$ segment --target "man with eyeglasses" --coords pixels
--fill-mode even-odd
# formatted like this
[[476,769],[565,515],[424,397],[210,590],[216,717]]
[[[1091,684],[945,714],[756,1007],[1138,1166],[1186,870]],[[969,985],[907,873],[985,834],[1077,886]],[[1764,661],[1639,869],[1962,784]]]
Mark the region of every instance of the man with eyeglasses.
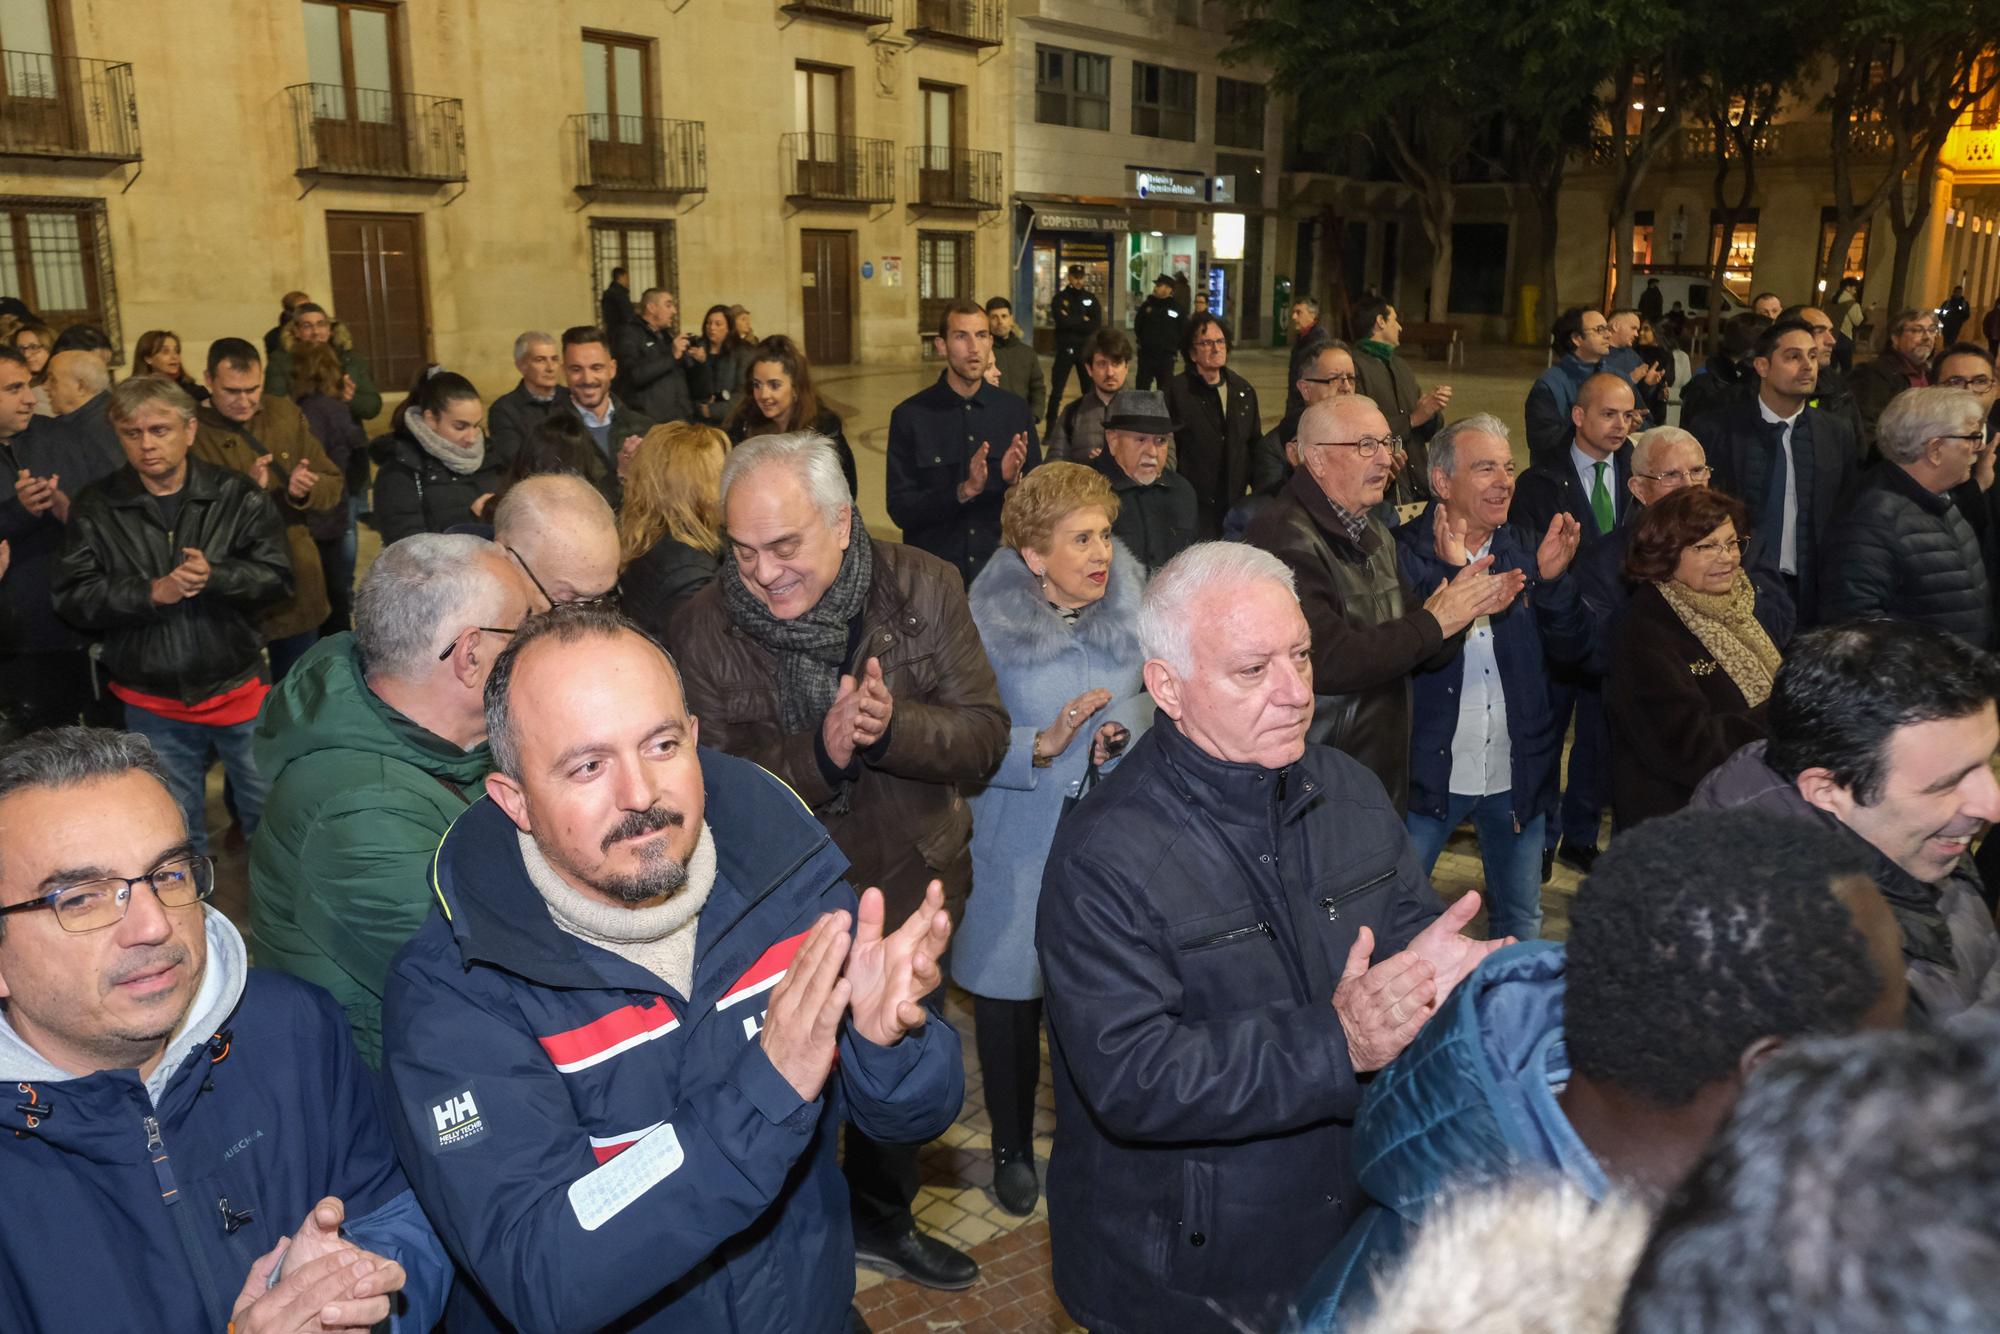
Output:
[[1989,448],[1986,406],[1968,390],[1940,386],[1903,391],[1882,414],[1876,436],[1882,459],[1828,535],[1824,559],[1822,613],[1829,622],[1868,617],[1886,617],[1923,623],[1954,633],[1979,649],[1992,647],[1994,610],[1986,565],[1976,532],[1953,504],[1950,492],[1970,479],[1976,463]]
[[1441,666],[1460,650],[1460,634],[1479,617],[1502,611],[1525,584],[1519,571],[1490,574],[1491,556],[1449,563],[1463,568],[1433,589],[1414,588],[1404,580],[1390,532],[1371,512],[1383,499],[1398,446],[1381,411],[1368,398],[1344,395],[1309,406],[1301,420],[1298,447],[1300,465],[1279,496],[1252,521],[1245,540],[1277,556],[1294,572],[1299,602],[1311,631],[1315,716],[1309,738],[1344,751],[1377,774],[1400,818],[1408,803],[1412,672]]
[[1876,438],[1877,422],[1891,400],[1906,389],[1931,385],[1930,361],[1937,345],[1938,325],[1932,314],[1911,307],[1898,312],[1889,323],[1885,346],[1875,358],[1854,368],[1849,380],[1863,427],[1862,442],[1868,458],[1877,458]]
[[442,1313],[452,1268],[400,1171],[370,1073],[356,1057],[341,1010],[320,990],[248,964],[243,940],[225,916],[204,904],[215,888],[213,863],[198,853],[156,753],[138,734],[73,727],[49,730],[0,752],[0,1074],[9,1092],[0,1109],[0,1194],[14,1206],[5,1241],[7,1279],[0,1283],[0,1329],[21,1330],[161,1329],[271,1334],[369,1330],[384,1321],[398,1334],[428,1330]]
[[1253,443],[1263,434],[1256,391],[1242,376],[1226,366],[1232,337],[1228,324],[1215,315],[1197,315],[1191,322],[1191,363],[1187,370],[1167,382],[1168,413],[1178,422],[1173,467],[1193,485],[1197,503],[1197,526],[1199,541],[1221,537],[1223,516],[1248,493]]
[[355,630],[322,641],[268,698],[254,735],[258,767],[272,779],[262,824],[250,850],[250,931],[260,962],[325,987],[344,1008],[363,1060],[378,1066],[381,1050],[380,1005],[392,957],[422,924],[431,906],[428,865],[447,829],[477,795],[492,763],[487,743],[482,691],[494,660],[530,613],[533,589],[519,567],[496,545],[469,535],[417,534],[384,548],[358,591]]
[[[1592,648],[1585,664],[1587,670],[1600,676],[1608,666],[1619,621],[1629,604],[1634,587],[1626,578],[1624,568],[1636,516],[1628,510],[1628,520],[1586,547],[1575,564],[1582,600],[1592,623]],[[1708,485],[1712,473],[1699,439],[1679,427],[1656,427],[1631,438],[1631,472],[1626,485],[1636,508],[1652,504],[1685,487]],[[1769,564],[1747,570],[1756,591],[1755,617],[1781,650],[1796,627],[1796,608],[1776,568]]]
[[531,587],[533,611],[545,611],[556,605],[615,603],[621,553],[614,513],[600,492],[585,479],[570,474],[545,474],[524,479],[508,490],[494,513],[494,543],[516,563]]
[[291,308],[289,322],[281,327],[280,345],[269,352],[264,388],[275,397],[289,398],[289,379],[293,349],[304,343],[330,343],[338,355],[345,376],[341,394],[355,423],[364,426],[382,412],[383,400],[368,362],[355,347],[351,331],[319,305],[307,300]]
[[[1971,478],[1952,489],[1952,502],[1977,535],[1987,567],[1989,582],[2000,596],[2000,516],[1994,510],[2000,503],[2000,491],[1995,490],[1997,449],[1991,443],[2000,438],[2000,407],[1996,406],[2000,385],[1991,355],[1975,343],[1961,342],[1944,351],[1936,363],[1936,385],[1970,391],[1981,403],[1987,425],[1989,445],[1976,460]],[[2000,841],[1995,842],[1995,853],[2000,856]]]
[[1104,420],[1106,449],[1088,465],[1104,474],[1118,498],[1119,507],[1112,531],[1148,573],[1159,568],[1195,540],[1197,509],[1195,493],[1186,479],[1171,469],[1168,457],[1177,423],[1171,418],[1161,391],[1122,390],[1114,396]]
[[1758,382],[1756,394],[1689,423],[1689,428],[1705,444],[1717,487],[1741,499],[1750,511],[1754,535],[1744,565],[1751,569],[1774,564],[1790,589],[1802,629],[1822,622],[1820,565],[1828,532],[1858,469],[1859,452],[1843,418],[1810,406],[1818,373],[1817,336],[1805,321],[1775,323],[1759,336],[1750,364]]
[[198,430],[194,403],[176,384],[153,377],[137,377],[115,386],[107,413],[127,457],[126,466],[83,491],[74,504],[50,583],[55,609],[69,624],[99,637],[111,693],[124,703],[126,727],[147,736],[159,751],[197,850],[206,851],[205,778],[212,759],[219,754],[233,790],[238,821],[246,837],[254,834],[266,786],[251,755],[251,730],[266,694],[259,616],[293,592],[293,571],[278,510],[247,476],[188,457]]
[[1296,446],[1299,423],[1305,409],[1328,398],[1357,394],[1358,377],[1353,354],[1346,343],[1330,339],[1304,348],[1302,354],[1295,354],[1294,392],[1302,404],[1259,439],[1253,455],[1251,482],[1252,496],[1276,496],[1299,463]]
[[1551,353],[1555,360],[1530,389],[1525,406],[1526,435],[1532,465],[1562,457],[1575,432],[1570,412],[1584,383],[1600,372],[1613,343],[1609,321],[1596,309],[1573,307],[1560,313],[1551,330]]

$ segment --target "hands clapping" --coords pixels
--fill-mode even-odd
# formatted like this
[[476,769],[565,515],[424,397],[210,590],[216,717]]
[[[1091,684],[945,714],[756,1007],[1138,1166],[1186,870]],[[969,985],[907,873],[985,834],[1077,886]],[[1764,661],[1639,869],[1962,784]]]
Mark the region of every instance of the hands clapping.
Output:
[[1393,1060],[1481,960],[1515,940],[1479,941],[1462,935],[1462,930],[1478,912],[1482,897],[1474,891],[1460,897],[1401,952],[1377,964],[1369,963],[1375,941],[1368,927],[1359,930],[1331,1002],[1348,1042],[1351,1068],[1358,1073],[1381,1069]]
[[842,675],[835,700],[822,724],[822,743],[835,768],[846,769],[853,761],[854,754],[877,745],[887,734],[894,710],[894,699],[884,680],[878,658],[869,658],[860,676]]
[[152,581],[151,600],[157,605],[169,605],[197,595],[204,589],[212,569],[199,548],[183,548],[183,561],[167,574]]

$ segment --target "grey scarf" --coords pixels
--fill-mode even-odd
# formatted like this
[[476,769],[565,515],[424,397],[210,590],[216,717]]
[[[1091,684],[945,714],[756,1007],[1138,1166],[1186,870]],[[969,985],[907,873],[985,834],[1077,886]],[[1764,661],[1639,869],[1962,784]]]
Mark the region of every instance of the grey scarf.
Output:
[[857,513],[852,514],[850,540],[837,576],[816,605],[797,619],[779,620],[744,584],[736,561],[724,560],[720,574],[725,604],[736,626],[776,657],[782,722],[787,732],[806,732],[819,726],[838,694],[838,679],[846,662],[850,623],[864,606],[872,581],[873,564],[872,543]]
[[486,451],[484,433],[480,433],[470,446],[459,446],[449,441],[423,421],[421,413],[412,411],[406,414],[404,424],[420,447],[456,475],[466,475],[476,471],[483,465]]

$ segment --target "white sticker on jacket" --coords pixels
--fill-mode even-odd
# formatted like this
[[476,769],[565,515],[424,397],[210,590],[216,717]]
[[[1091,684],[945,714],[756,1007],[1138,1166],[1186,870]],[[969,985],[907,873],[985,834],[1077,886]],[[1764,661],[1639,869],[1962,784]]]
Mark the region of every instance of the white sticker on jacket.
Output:
[[597,1230],[682,1166],[686,1158],[674,1128],[669,1122],[646,1136],[618,1155],[571,1184],[566,1195],[579,1224],[586,1232]]

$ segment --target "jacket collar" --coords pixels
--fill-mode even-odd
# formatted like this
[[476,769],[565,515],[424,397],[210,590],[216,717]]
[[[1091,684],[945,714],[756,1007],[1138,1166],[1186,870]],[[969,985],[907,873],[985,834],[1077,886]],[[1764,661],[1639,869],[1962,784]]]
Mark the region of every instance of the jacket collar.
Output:
[[1286,484],[1294,497],[1302,506],[1324,539],[1345,552],[1364,557],[1372,555],[1380,547],[1381,535],[1372,523],[1358,544],[1349,537],[1347,527],[1335,512],[1332,504],[1306,467],[1300,466],[1294,470]]
[[1320,799],[1323,784],[1303,762],[1275,770],[1256,765],[1222,760],[1207,753],[1187,737],[1174,720],[1162,715],[1147,734],[1160,749],[1170,780],[1187,801],[1219,823],[1265,829],[1274,816],[1281,823],[1289,823]]
[[[135,469],[128,463],[103,481],[107,503],[119,509],[148,506],[152,496],[144,487]],[[227,475],[224,471],[191,456],[187,459],[187,475],[181,494],[185,501],[213,501],[221,496],[221,478]]]
[[1923,486],[1904,468],[1884,458],[1878,469],[1878,486],[1885,490],[1905,497],[1932,515],[1943,515],[1953,506],[1950,494],[1938,494]]
[[1135,626],[1143,578],[1135,558],[1124,544],[1115,538],[1105,595],[1082,609],[1073,628],[1052,610],[1019,552],[1010,547],[1000,547],[974,582],[968,599],[982,638],[996,665],[1013,664],[1031,668],[1044,665],[1072,646],[1082,646],[1114,662],[1133,661],[1138,656]]
[[[453,823],[432,862],[433,888],[466,964],[484,961],[544,985],[596,989],[609,985],[657,988],[659,982],[639,969],[560,931],[526,872],[513,823],[490,798],[481,798]],[[698,751],[706,794],[704,815],[715,843],[718,874],[698,927],[697,968],[737,922],[830,845],[830,838],[801,801],[789,808],[769,790],[774,780],[756,766],[701,747]]]
[[[961,403],[969,402],[982,409],[994,406],[996,400],[994,396],[1002,391],[982,379],[973,393],[968,396],[959,394],[949,383],[948,372],[941,371],[932,386],[924,392],[932,396],[934,406],[954,406]],[[1091,392],[1090,387],[1086,384],[1086,395]]]

